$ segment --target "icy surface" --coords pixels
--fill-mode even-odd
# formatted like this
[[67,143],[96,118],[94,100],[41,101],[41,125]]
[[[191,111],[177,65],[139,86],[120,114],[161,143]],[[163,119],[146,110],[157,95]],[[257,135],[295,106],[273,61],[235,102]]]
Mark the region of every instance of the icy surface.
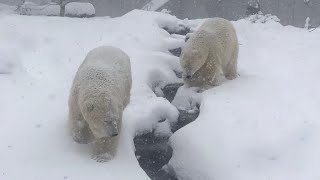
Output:
[[275,22],[266,22],[266,24],[252,24],[245,19],[234,23],[238,34],[240,43],[239,68],[240,77],[234,80],[225,82],[220,86],[204,92],[202,96],[202,102],[198,119],[175,133],[170,139],[173,146],[173,157],[168,164],[176,171],[178,178],[186,180],[195,179],[210,180],[255,180],[259,179],[274,180],[317,180],[320,176],[318,168],[320,164],[320,126],[319,122],[320,112],[320,87],[318,78],[320,74],[320,65],[318,56],[320,32],[310,33],[304,29],[299,29],[288,26],[284,27]]

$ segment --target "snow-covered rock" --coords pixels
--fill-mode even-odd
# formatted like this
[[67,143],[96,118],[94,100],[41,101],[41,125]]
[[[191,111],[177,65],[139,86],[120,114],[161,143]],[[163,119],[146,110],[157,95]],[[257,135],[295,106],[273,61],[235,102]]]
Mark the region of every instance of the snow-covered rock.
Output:
[[250,15],[248,19],[253,23],[266,23],[271,21],[276,22],[280,22],[280,20],[277,16],[269,14],[265,14],[264,16],[261,12],[259,13],[254,15]]
[[95,15],[95,10],[94,6],[90,3],[82,2],[73,2],[66,4],[65,9],[65,16],[70,17],[82,17],[80,18],[87,17],[94,17]]

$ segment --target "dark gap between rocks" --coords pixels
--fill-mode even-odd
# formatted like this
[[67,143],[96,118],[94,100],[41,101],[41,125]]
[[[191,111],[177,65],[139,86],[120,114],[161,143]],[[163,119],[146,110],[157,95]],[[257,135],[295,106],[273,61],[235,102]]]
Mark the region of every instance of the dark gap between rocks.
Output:
[[[173,171],[169,173],[161,168],[168,163],[172,156],[173,151],[168,142],[169,137],[159,137],[155,136],[154,132],[150,132],[145,134],[136,136],[134,139],[135,148],[136,148],[135,154],[141,167],[147,174],[152,180],[177,180]],[[171,129],[173,133],[175,132],[184,126],[195,120],[198,116],[200,112],[193,113],[189,113],[186,111],[179,110],[180,114],[177,123],[172,126]],[[173,99],[179,87],[180,87],[184,84],[179,83],[175,84],[169,84],[162,88],[163,93],[165,98],[171,102]]]
[[[149,132],[149,133],[138,135],[134,138],[134,144],[136,149],[135,154],[141,167],[152,180],[178,180],[175,175],[173,171],[168,172],[161,168],[168,163],[172,156],[173,151],[168,142],[170,137],[160,137],[156,136],[154,132]],[[179,117],[177,123],[171,126],[171,130],[173,133],[193,121],[199,116],[199,112],[193,113],[189,113],[186,111],[179,110]],[[175,84],[169,84],[161,89],[163,93],[165,98],[171,103],[177,92],[178,88],[184,84],[182,83],[177,83]],[[190,32],[190,28],[184,25],[180,25],[174,29],[167,27],[163,27],[169,34],[173,34],[186,35]],[[169,50],[173,55],[179,57],[181,54],[181,47],[179,48]],[[182,72],[175,72],[177,77],[180,78],[182,77]],[[159,121],[160,124],[163,121]],[[187,40],[187,37],[184,39]]]

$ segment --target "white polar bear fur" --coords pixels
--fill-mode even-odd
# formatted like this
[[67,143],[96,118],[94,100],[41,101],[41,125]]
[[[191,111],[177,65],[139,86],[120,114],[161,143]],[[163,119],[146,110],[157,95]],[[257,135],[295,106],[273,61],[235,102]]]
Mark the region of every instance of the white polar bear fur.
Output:
[[117,48],[109,46],[101,46],[90,51],[83,62],[80,66],[74,78],[69,97],[69,122],[72,136],[75,141],[79,143],[89,143],[94,141],[93,158],[100,162],[108,161],[114,158],[117,149],[120,130],[121,130],[122,118],[122,112],[129,102],[131,86],[132,84],[130,59],[123,51]]
[[238,43],[236,32],[233,26],[229,21],[222,18],[212,18],[206,20],[199,28],[196,32],[193,33],[183,49],[180,58],[180,63],[183,69],[183,78],[187,86],[192,87],[199,87],[206,88],[219,85],[224,75],[229,80],[237,78],[237,73]]

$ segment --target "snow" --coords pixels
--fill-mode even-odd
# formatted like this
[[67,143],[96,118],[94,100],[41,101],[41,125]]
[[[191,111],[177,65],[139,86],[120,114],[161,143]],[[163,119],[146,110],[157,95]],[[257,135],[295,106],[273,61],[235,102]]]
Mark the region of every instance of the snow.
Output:
[[[253,23],[248,19],[233,22],[238,33],[240,46],[239,65],[239,77],[199,94],[196,89],[180,88],[173,104],[153,92],[170,83],[181,83],[181,79],[176,78],[174,71],[181,72],[178,58],[169,54],[168,49],[181,46],[183,39],[171,36],[161,28],[166,26],[179,29],[179,24],[185,24],[193,28],[198,27],[203,20],[190,21],[186,20],[179,20],[168,14],[135,10],[119,18],[98,17],[87,19],[76,19],[56,17],[41,17],[21,16],[13,14],[1,14],[0,23],[0,70],[1,98],[0,119],[0,180],[69,179],[83,180],[122,179],[142,180],[149,178],[139,166],[134,153],[133,136],[154,130],[160,136],[168,136],[172,134],[168,127],[177,120],[179,113],[175,105],[193,111],[196,103],[200,103],[200,115],[196,120],[171,135],[170,142],[174,151],[167,169],[175,171],[180,179],[225,180],[252,180],[263,179],[318,180],[320,176],[318,169],[320,162],[320,127],[319,123],[320,89],[318,82],[320,64],[317,57],[319,46],[320,32],[317,28],[314,32],[288,26],[284,27],[272,19],[259,23]],[[91,49],[102,45],[110,45],[121,48],[128,54],[131,60],[133,84],[130,103],[123,114],[123,122],[118,153],[114,160],[106,163],[98,163],[90,158],[90,145],[80,145],[74,142],[69,134],[67,126],[68,107],[67,102],[72,80],[78,67]]]
[[94,6],[90,3],[78,2],[72,2],[67,4],[66,4],[65,8],[65,12],[66,16],[94,16],[95,14],[95,10]]
[[[12,57],[0,59],[2,64],[4,60],[21,65],[17,71],[13,71],[9,74],[0,74],[1,93],[0,98],[3,105],[0,109],[0,136],[3,137],[0,144],[0,180],[15,180],[22,179],[26,180],[41,179],[53,180],[60,179],[75,179],[79,180],[96,179],[135,179],[140,180],[149,179],[137,162],[134,152],[133,136],[156,127],[158,135],[170,135],[167,124],[176,121],[178,114],[177,109],[162,97],[157,97],[152,90],[152,85],[179,81],[172,70],[179,70],[179,63],[178,58],[170,55],[167,49],[167,43],[174,44],[175,39],[157,25],[159,20],[176,21],[174,17],[157,13],[138,11],[133,11],[122,17],[113,19],[106,17],[83,19],[75,19],[56,17],[23,16],[15,15],[2,15],[0,22],[0,57]],[[101,164],[96,162],[90,158],[90,145],[80,145],[74,142],[70,136],[67,127],[68,108],[67,103],[72,80],[78,67],[90,50],[101,45],[111,45],[122,49],[131,57],[133,85],[130,104],[126,109],[123,116],[123,125],[118,154],[113,161]],[[157,125],[159,121],[164,121],[162,125]],[[137,25],[137,21],[142,22]]]
[[239,70],[240,77],[204,92],[202,96],[200,115],[194,122],[176,132],[170,139],[174,151],[168,167],[175,170],[179,179],[226,180],[250,180],[263,179],[282,180],[286,179],[297,180],[314,180],[319,179],[320,145],[319,141],[320,135],[319,112],[320,102],[320,87],[318,81],[320,64],[317,55],[319,43],[320,32],[310,33],[303,29],[294,28],[290,26],[284,27],[274,22],[268,22],[264,24],[252,24],[245,20],[241,20],[234,23],[238,34],[240,43]]
[[179,88],[172,102],[172,103],[177,109],[191,112],[193,111],[197,111],[197,104],[200,104],[202,99],[202,94],[197,92],[201,91],[200,90],[199,88],[195,87],[187,88],[189,87],[183,86]]
[[280,22],[280,20],[277,16],[269,14],[263,15],[261,11],[257,14],[249,16],[249,18],[248,18],[251,22],[255,23],[259,23],[274,22]]

